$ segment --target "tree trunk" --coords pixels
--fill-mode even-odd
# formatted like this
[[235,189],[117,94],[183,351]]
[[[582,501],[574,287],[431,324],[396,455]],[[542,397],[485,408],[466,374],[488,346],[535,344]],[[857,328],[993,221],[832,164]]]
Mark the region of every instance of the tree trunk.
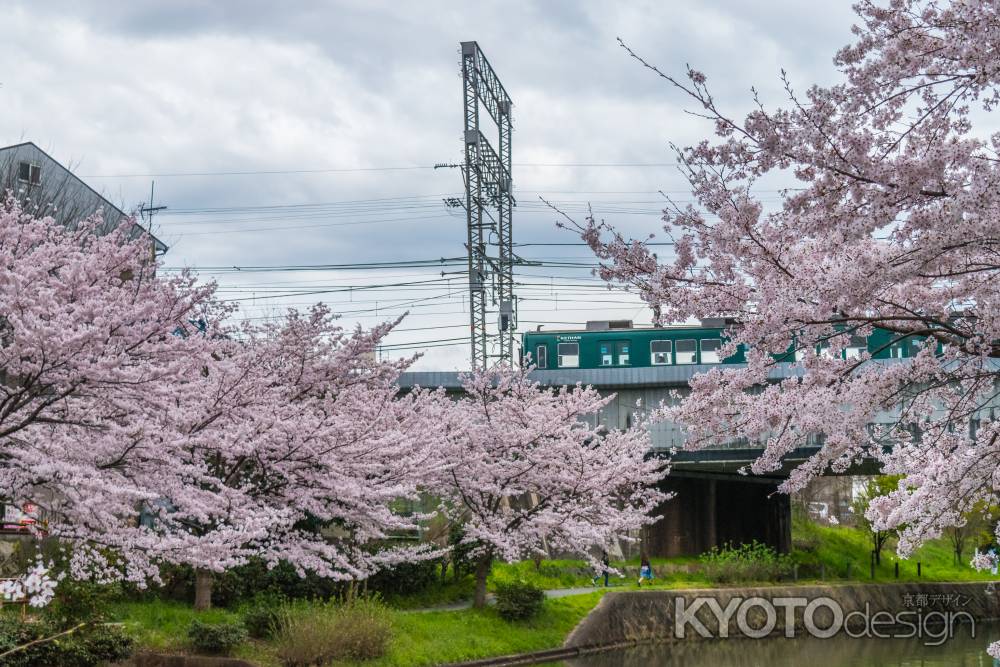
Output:
[[473,606],[477,609],[481,609],[485,607],[486,601],[486,590],[487,578],[491,570],[492,560],[492,556],[483,556],[477,561],[476,572],[476,583]]
[[200,569],[195,569],[195,594],[194,609],[200,611],[211,609],[213,580],[213,574],[210,570]]

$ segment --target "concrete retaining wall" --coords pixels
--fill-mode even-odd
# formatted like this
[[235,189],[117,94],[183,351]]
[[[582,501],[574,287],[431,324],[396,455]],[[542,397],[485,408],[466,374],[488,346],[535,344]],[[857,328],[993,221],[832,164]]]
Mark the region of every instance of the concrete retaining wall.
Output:
[[[761,598],[769,602],[791,598],[813,600],[827,598],[840,607],[849,626],[856,627],[865,623],[864,617],[850,612],[861,612],[870,618],[878,612],[888,612],[894,619],[900,612],[910,612],[909,622],[924,618],[938,622],[993,619],[1000,618],[1000,588],[995,592],[989,591],[986,583],[927,583],[698,589],[671,591],[633,591],[608,593],[584,620],[574,629],[565,642],[565,647],[585,647],[648,641],[678,641],[674,615],[686,613],[699,621],[713,637],[721,636],[719,619],[706,602],[697,602],[699,598],[713,598],[722,610],[726,610],[734,598],[742,599],[732,603],[734,611],[748,598]],[[754,628],[765,627],[767,617],[762,606],[748,604],[745,619]],[[816,607],[811,615],[814,625],[823,628],[831,627],[833,615],[825,604]],[[776,626],[771,634],[778,635],[785,631],[788,602],[778,601]],[[738,625],[737,614],[732,612],[721,631],[732,637],[745,636]],[[792,623],[787,624],[800,637],[804,631],[804,607],[796,606]],[[693,624],[684,622],[684,640],[702,638]]]

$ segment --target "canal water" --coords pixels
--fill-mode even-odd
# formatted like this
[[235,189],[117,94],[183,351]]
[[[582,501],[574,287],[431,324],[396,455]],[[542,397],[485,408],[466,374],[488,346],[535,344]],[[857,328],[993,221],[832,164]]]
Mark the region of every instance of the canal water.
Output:
[[804,638],[780,638],[759,640],[743,639],[722,639],[648,645],[583,657],[565,662],[568,667],[1000,667],[985,651],[990,642],[1000,639],[1000,623],[977,623],[974,638],[970,636],[971,627],[967,625],[956,627],[954,636],[938,646],[924,645],[935,640],[914,638],[904,639],[851,638],[841,634],[828,639]]

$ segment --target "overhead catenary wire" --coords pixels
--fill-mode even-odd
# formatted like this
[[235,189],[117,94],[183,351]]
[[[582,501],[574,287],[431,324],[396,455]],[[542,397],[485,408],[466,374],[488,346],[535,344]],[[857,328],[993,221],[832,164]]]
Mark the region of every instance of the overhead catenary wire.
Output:
[[[177,172],[98,174],[85,174],[80,178],[157,178],[245,176],[274,175],[353,173],[435,170],[437,168],[433,163],[423,164],[360,167],[333,167],[297,169],[228,170]],[[655,168],[680,166],[675,162],[564,162],[560,163],[523,162],[512,164],[516,167],[531,168]]]
[[356,270],[372,270],[402,268],[415,268],[443,266],[452,263],[461,263],[465,261],[466,257],[441,257],[437,258],[375,262],[363,262],[338,264],[270,265],[225,265],[181,267],[167,266],[159,267],[164,271],[221,271],[241,273],[278,271],[283,272],[292,272],[300,270],[314,271],[319,270],[337,271]]
[[[374,303],[374,307],[344,309],[345,303],[326,303],[349,320],[385,320],[412,309],[411,317],[434,318],[467,313],[464,303],[461,311],[437,310],[460,294],[452,289],[461,285],[468,278],[463,270],[441,271],[441,277],[410,281],[349,283],[322,277],[315,286],[278,285],[273,282],[221,286],[219,293],[235,295],[234,301],[253,302],[252,309],[267,308],[266,302],[275,301],[287,306],[290,298],[329,295],[346,292],[393,293],[385,299],[346,302],[359,305]],[[232,234],[254,230],[242,225],[267,220],[297,222],[288,226],[295,229],[397,221],[395,216],[386,216],[386,212],[413,213],[440,207],[441,203],[426,196],[417,198],[385,198],[374,200],[180,209],[177,214],[180,225],[197,226],[201,232],[206,225],[233,226]],[[642,302],[594,300],[592,290],[607,288],[602,279],[569,274],[597,267],[596,261],[589,253],[586,258],[566,257],[524,257],[526,263],[518,264],[518,289],[524,291],[523,302],[552,303],[545,293],[558,289],[556,312],[575,313],[625,311],[632,312],[647,307]],[[388,270],[411,269],[437,272],[446,268],[462,269],[465,257],[341,264],[187,267],[199,271],[208,270],[223,275],[306,271],[317,272],[363,271],[377,276]],[[656,215],[662,210],[644,208],[657,201],[619,200],[597,202],[597,209],[606,214]],[[382,344],[385,351],[403,351],[466,345],[467,337],[453,339],[409,340]],[[390,332],[392,336],[421,332],[465,328],[464,324],[430,324],[426,326],[403,327]],[[586,247],[582,242],[552,242],[540,240],[517,243],[518,247]],[[552,314],[553,307],[538,309],[521,308],[522,324],[527,325],[533,313]],[[568,210],[591,210],[581,201],[561,202]],[[445,291],[418,298],[403,296],[405,292],[428,292]],[[399,219],[450,218],[454,215],[428,216],[408,215]],[[520,208],[525,211],[549,209],[527,202]],[[583,323],[559,320],[564,326],[579,326]],[[243,319],[277,319],[279,315]],[[183,267],[163,267],[167,271],[178,271]],[[672,245],[653,241],[650,245]],[[544,273],[545,268],[558,269]]]

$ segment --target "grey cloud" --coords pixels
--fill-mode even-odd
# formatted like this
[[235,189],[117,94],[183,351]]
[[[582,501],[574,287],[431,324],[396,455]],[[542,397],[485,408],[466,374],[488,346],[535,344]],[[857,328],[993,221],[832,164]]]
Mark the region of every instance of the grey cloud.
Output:
[[[670,162],[669,141],[685,145],[712,130],[684,113],[684,98],[629,58],[614,41],[619,36],[665,71],[682,76],[686,62],[707,73],[720,101],[737,115],[749,107],[748,88],[756,84],[771,103],[782,103],[776,72],[784,65],[801,86],[832,78],[831,55],[848,40],[851,17],[845,3],[711,1],[707,2],[389,2],[214,2],[137,0],[20,2],[5,8],[6,35],[0,57],[15,65],[0,73],[0,145],[30,138],[89,175],[208,171],[242,171],[427,164],[461,159],[461,96],[458,41],[478,39],[515,101],[514,162]],[[180,216],[161,215],[159,231],[172,245],[170,265],[309,264],[462,255],[464,238],[462,219],[449,218],[441,205],[438,219],[346,226],[344,217],[282,223],[297,228],[200,236],[197,232],[227,229],[224,225],[179,225]],[[462,189],[456,170],[157,179],[158,200],[175,209],[357,200],[409,195],[442,195]],[[655,201],[654,195],[589,195],[594,192],[683,190],[685,184],[674,169],[515,169],[515,191],[522,204],[515,217],[516,241],[575,241],[554,226],[558,214],[539,208],[537,189],[579,214],[587,198]],[[148,198],[149,178],[91,179],[92,183],[129,207]],[[657,203],[643,203],[649,215],[605,215],[635,234],[658,229]],[[586,258],[585,249],[532,248],[524,255]],[[460,364],[460,352],[435,349],[424,364]],[[412,325],[463,322],[462,316],[416,316]],[[227,276],[228,283],[261,279]],[[277,223],[247,223],[247,227],[283,226]]]

